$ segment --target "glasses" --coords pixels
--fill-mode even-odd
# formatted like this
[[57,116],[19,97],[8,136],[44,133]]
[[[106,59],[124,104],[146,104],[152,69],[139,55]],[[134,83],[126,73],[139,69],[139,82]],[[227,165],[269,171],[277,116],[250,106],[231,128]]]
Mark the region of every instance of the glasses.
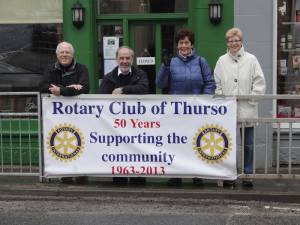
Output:
[[241,42],[241,40],[240,40],[231,40],[229,41],[226,42],[230,44],[237,43]]

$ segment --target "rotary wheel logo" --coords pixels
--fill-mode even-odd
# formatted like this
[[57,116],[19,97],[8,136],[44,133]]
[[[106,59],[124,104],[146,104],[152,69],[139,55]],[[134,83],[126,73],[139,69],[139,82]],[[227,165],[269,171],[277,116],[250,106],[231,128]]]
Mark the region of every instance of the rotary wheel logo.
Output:
[[207,125],[200,128],[195,135],[193,143],[194,149],[198,155],[198,157],[203,159],[204,160],[209,163],[215,163],[222,162],[229,154],[232,148],[232,141],[229,134],[228,133],[225,129],[220,126],[216,125]]
[[84,140],[83,136],[77,128],[69,124],[61,124],[52,129],[51,130],[48,134],[47,142],[49,151],[49,153],[53,155],[57,160],[65,161],[69,161],[76,160],[78,156],[79,157],[83,150]]

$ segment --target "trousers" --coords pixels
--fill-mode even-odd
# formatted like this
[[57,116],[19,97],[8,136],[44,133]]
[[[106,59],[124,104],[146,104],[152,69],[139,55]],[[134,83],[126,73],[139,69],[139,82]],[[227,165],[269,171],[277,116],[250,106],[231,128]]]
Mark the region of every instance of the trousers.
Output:
[[[245,134],[244,135],[244,172],[246,174],[251,174],[253,171],[253,144],[254,128],[252,127],[245,127],[244,130]],[[243,130],[244,129],[240,128],[241,140],[243,137]]]

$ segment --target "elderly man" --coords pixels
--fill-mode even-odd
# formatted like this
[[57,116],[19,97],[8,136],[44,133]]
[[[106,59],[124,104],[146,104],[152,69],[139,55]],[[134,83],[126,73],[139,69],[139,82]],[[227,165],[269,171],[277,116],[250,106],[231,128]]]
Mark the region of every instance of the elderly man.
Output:
[[100,94],[148,94],[149,90],[149,84],[147,76],[145,72],[138,68],[132,65],[134,56],[133,50],[126,46],[122,46],[117,50],[116,55],[118,66],[114,68],[111,72],[104,76],[104,78],[100,86]]
[[[73,96],[81,94],[85,94],[89,93],[89,78],[87,68],[83,65],[77,62],[74,58],[74,48],[70,43],[66,42],[61,42],[57,47],[56,52],[57,58],[57,62],[48,69],[45,74],[42,82],[40,86],[40,91],[43,93],[48,93],[52,94],[56,96]],[[75,179],[77,183],[82,183],[86,181],[87,177],[80,176]],[[70,183],[73,181],[72,177],[62,177],[61,181],[65,183]]]
[[[122,46],[117,50],[116,55],[118,66],[113,69],[110,73],[105,76],[100,86],[100,94],[147,94],[149,91],[149,84],[147,76],[145,72],[138,68],[132,65],[134,56],[134,52],[130,47]],[[128,180],[128,177],[113,177],[113,183],[120,185],[127,184]],[[144,184],[147,179],[140,177],[136,178],[131,178],[129,183],[136,184]]]
[[45,74],[41,85],[40,91],[43,93],[48,93],[52,94],[56,96],[73,96],[81,94],[85,94],[89,93],[89,78],[87,68],[83,65],[77,62],[74,58],[74,48],[70,43],[66,42],[61,42],[57,47],[56,52],[57,58],[57,62],[48,69]]

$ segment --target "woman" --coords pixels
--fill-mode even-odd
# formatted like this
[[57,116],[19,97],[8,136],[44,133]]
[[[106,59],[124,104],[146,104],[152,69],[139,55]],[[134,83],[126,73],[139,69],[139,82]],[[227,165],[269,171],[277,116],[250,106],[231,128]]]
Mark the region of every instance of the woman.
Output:
[[170,63],[166,63],[166,62],[161,65],[160,69],[156,78],[156,85],[160,88],[168,88],[168,94],[214,94],[215,87],[215,83],[210,69],[205,58],[197,56],[194,46],[194,34],[191,30],[185,29],[180,29],[177,33],[175,39],[177,46],[177,52],[176,56],[171,59]]
[[[243,45],[243,38],[242,31],[237,28],[233,28],[228,30],[225,36],[227,44],[227,53],[221,56],[217,61],[214,72],[214,76],[216,83],[216,88],[215,93],[219,95],[256,95],[265,93],[265,80],[263,72],[257,58],[253,55],[245,51]],[[252,173],[253,168],[253,126],[250,125],[245,128],[244,167],[244,171],[246,175]],[[244,100],[238,102],[238,118],[242,119],[249,118],[253,118],[257,117],[257,104],[253,101]],[[243,180],[243,186],[253,186],[252,181],[250,180]],[[234,185],[236,181],[224,181],[224,186]]]
[[[171,59],[170,63],[165,62],[161,65],[160,69],[156,78],[156,85],[160,88],[168,88],[168,94],[214,94],[215,90],[215,83],[210,69],[207,62],[204,58],[197,55],[193,45],[194,45],[194,34],[191,30],[185,29],[181,29],[176,33],[175,39],[177,46],[177,52],[176,56]],[[181,185],[181,178],[173,178],[168,181],[168,185]],[[202,180],[194,177],[193,182],[196,186],[202,184]]]

